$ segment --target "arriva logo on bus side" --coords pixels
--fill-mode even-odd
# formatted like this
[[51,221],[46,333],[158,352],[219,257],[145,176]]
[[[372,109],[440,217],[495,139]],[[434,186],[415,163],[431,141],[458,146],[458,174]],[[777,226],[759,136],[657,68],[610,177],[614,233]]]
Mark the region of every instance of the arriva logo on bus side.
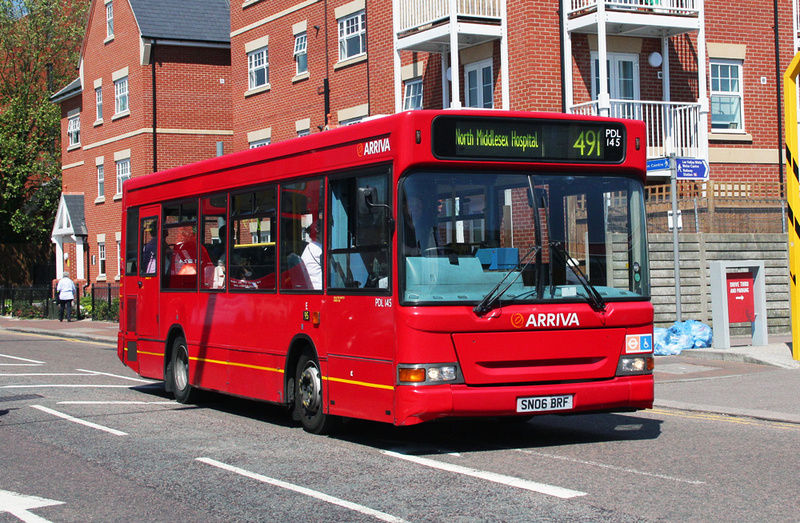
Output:
[[383,139],[379,139],[364,143],[359,143],[357,146],[357,153],[359,157],[381,153],[390,151],[390,145],[388,137]]
[[530,314],[526,319],[524,315],[520,313],[514,313],[511,318],[511,325],[516,328],[539,327],[559,327],[580,326],[579,320],[576,313],[538,313]]

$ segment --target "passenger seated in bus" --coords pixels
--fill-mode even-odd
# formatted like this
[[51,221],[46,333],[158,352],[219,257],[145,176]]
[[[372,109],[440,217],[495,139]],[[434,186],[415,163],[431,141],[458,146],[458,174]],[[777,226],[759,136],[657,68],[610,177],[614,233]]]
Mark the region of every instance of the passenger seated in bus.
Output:
[[[434,208],[430,204],[426,209],[425,200],[419,196],[413,195],[407,198],[403,207],[404,217],[404,233],[405,255],[416,256],[422,255],[428,250],[436,248],[438,244],[436,233],[436,217]],[[429,200],[432,205],[434,200]]]
[[322,268],[321,264],[322,246],[318,240],[319,232],[319,221],[315,220],[307,229],[307,233],[311,241],[306,246],[300,258],[304,264],[310,280],[311,286],[314,290],[318,290],[322,289]]

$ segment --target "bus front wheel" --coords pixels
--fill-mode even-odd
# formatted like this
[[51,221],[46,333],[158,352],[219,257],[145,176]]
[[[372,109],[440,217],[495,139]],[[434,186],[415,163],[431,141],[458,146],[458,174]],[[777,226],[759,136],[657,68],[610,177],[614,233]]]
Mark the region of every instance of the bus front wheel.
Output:
[[294,383],[295,389],[294,397],[295,417],[299,419],[304,429],[310,433],[319,434],[330,434],[338,428],[341,420],[339,417],[326,414],[323,403],[322,378],[317,360],[310,352],[306,351],[300,357],[296,370]]
[[190,384],[189,375],[189,360],[187,342],[182,336],[175,339],[172,350],[171,367],[170,375],[172,380],[172,388],[175,398],[178,402],[183,404],[190,403],[194,400],[196,391]]

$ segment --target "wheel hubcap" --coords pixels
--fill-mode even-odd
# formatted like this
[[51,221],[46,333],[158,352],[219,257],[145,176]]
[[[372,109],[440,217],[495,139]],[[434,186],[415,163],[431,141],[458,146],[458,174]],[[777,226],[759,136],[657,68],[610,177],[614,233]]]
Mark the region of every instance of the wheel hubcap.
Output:
[[188,359],[183,348],[181,348],[177,356],[176,361],[175,369],[174,369],[176,385],[179,390],[185,389],[188,384]]
[[319,408],[321,403],[321,380],[319,372],[315,365],[309,364],[302,373],[298,385],[298,393],[302,404],[305,409],[312,413],[316,412]]

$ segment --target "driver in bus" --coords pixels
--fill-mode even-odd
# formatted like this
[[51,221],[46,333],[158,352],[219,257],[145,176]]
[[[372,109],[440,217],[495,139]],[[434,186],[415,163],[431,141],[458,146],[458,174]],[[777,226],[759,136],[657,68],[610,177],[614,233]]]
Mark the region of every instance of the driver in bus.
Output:
[[[406,255],[417,256],[422,255],[427,249],[433,249],[437,248],[436,212],[432,205],[425,206],[425,200],[421,197],[414,194],[406,198],[404,208],[404,239]],[[430,199],[431,204],[435,201]]]

